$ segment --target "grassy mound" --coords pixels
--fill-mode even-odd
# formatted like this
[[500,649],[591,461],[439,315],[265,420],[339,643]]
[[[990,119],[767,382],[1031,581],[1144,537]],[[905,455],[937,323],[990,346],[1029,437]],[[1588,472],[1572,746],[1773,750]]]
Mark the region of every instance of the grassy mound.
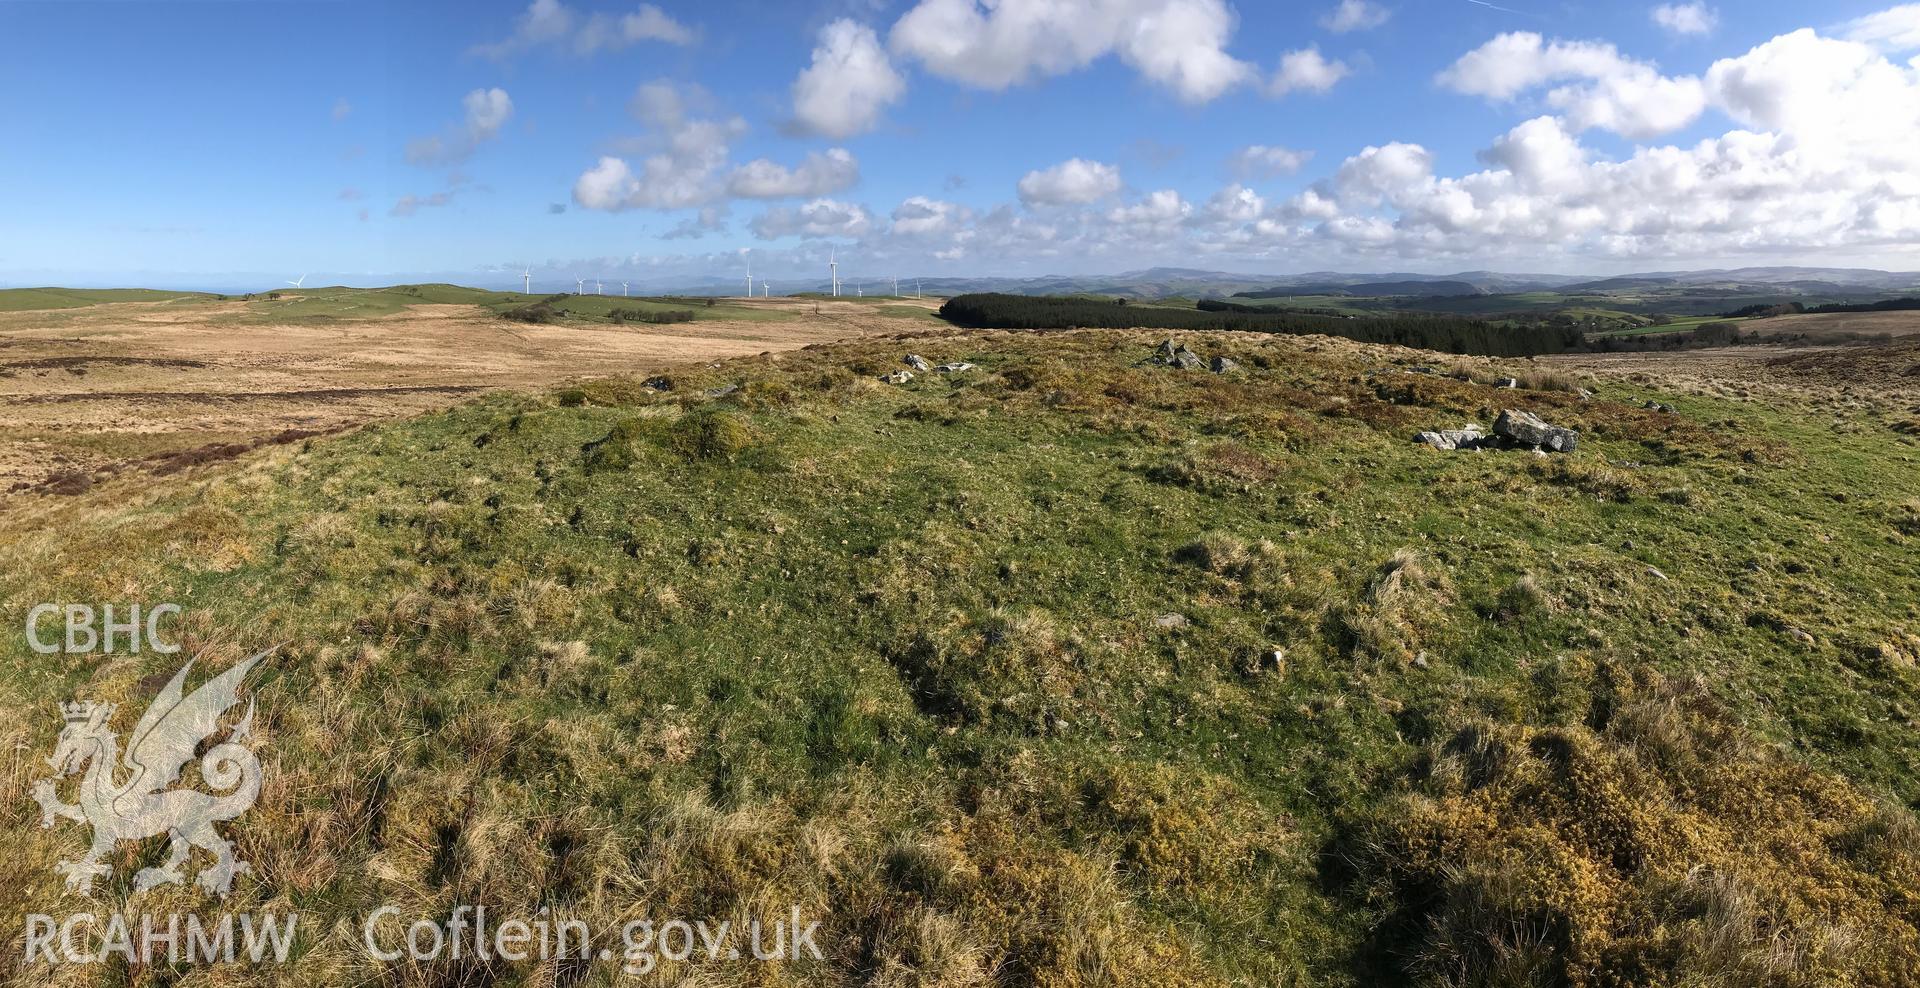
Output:
[[[1920,447],[1882,424],[1594,381],[1597,399],[1478,383],[1525,369],[1461,360],[1457,377],[1411,371],[1435,356],[1320,339],[1192,333],[1183,342],[1241,365],[1225,376],[1152,365],[1160,333],[943,334],[824,347],[529,397],[497,396],[442,414],[265,451],[142,488],[117,480],[74,498],[21,500],[0,516],[0,598],[14,615],[41,600],[183,602],[186,646],[210,672],[265,644],[287,642],[257,677],[266,790],[231,834],[253,867],[224,908],[300,911],[300,983],[610,983],[613,971],[471,958],[389,971],[365,957],[353,934],[378,905],[441,920],[457,902],[508,917],[548,908],[606,929],[638,915],[734,918],[800,909],[822,921],[823,964],[670,966],[712,984],[1901,985],[1919,978],[1920,887],[1910,806],[1920,799],[1920,579],[1911,484]],[[38,655],[7,641],[0,743],[25,752],[0,775],[0,918],[59,901],[54,863],[84,849],[81,829],[40,830],[30,792],[60,725],[53,705],[80,695],[142,710],[177,658]],[[1577,455],[1441,453],[1409,442],[1413,431],[1487,421],[1508,406],[1584,431]],[[152,841],[117,855],[105,903],[153,907],[130,876],[165,853]],[[881,384],[908,351],[975,370]],[[287,973],[235,971],[222,983],[266,983]]]

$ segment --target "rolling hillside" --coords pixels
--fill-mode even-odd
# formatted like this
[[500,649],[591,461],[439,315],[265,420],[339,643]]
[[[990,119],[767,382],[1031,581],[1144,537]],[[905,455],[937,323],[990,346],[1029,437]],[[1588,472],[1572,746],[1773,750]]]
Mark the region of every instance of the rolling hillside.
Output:
[[[1632,984],[1905,986],[1920,978],[1920,625],[1918,441],[1855,372],[1819,412],[1726,383],[1571,377],[1544,363],[1504,364],[1305,337],[1186,333],[1180,343],[1238,365],[1222,375],[1154,364],[1162,334],[944,332],[850,343],[514,396],[264,451],[161,481],[129,477],[75,497],[27,497],[0,511],[0,601],[130,599],[188,601],[187,645],[211,671],[279,642],[255,689],[269,785],[235,836],[253,866],[226,909],[297,908],[305,917],[294,969],[222,971],[221,984],[611,984],[610,969],[467,957],[411,968],[378,965],[350,935],[380,903],[429,919],[462,902],[504,917],[547,909],[605,927],[635,914],[735,917],[792,907],[820,920],[824,960],[777,967],[670,965],[662,975],[713,984],[1163,985]],[[77,695],[138,707],[178,658],[87,659],[30,653],[14,638],[4,656],[0,744],[42,753],[60,727],[54,704]],[[0,777],[0,854],[24,865],[0,893],[0,927],[60,892],[52,863],[80,851],[82,833],[34,827],[38,758],[11,760]],[[1486,421],[1509,407],[1582,431],[1574,454],[1440,452],[1408,441],[1415,431]],[[973,368],[882,384],[909,353]],[[133,861],[122,861],[101,902],[128,905]],[[8,951],[0,966],[8,981],[44,979]]]

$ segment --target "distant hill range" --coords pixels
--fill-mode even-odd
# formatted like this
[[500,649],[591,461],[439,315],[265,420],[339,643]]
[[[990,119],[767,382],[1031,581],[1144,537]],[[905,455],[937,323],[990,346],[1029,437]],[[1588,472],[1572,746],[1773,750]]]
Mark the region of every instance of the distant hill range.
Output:
[[1463,281],[1394,281],[1348,284],[1310,285],[1279,287],[1257,291],[1236,293],[1235,297],[1258,299],[1299,296],[1340,295],[1356,297],[1392,297],[1397,296],[1432,297],[1457,297],[1493,294],[1478,285]]
[[[1758,267],[1741,269],[1637,273],[1611,277],[1472,271],[1437,275],[1397,272],[1355,273],[1325,271],[1273,276],[1179,268],[1155,268],[1110,275],[1067,275],[1026,278],[921,278],[920,289],[927,295],[949,296],[980,292],[1037,295],[1102,295],[1134,299],[1243,297],[1255,299],[1307,295],[1340,295],[1356,297],[1460,298],[1546,292],[1569,295],[1640,291],[1705,292],[1782,296],[1867,294],[1920,291],[1920,273],[1899,273],[1873,270],[1790,267]],[[903,278],[902,289],[911,293],[911,282]],[[824,283],[803,290],[824,289]]]
[[[1764,299],[1830,301],[1920,293],[1920,273],[1798,267],[1754,267],[1741,269],[1635,273],[1608,277],[1502,272],[1479,270],[1445,274],[1319,271],[1285,275],[1236,273],[1185,268],[1159,267],[1116,274],[930,278],[917,278],[918,291],[931,298],[990,292],[1029,295],[1095,295],[1139,300],[1243,297],[1254,300],[1318,295],[1395,300],[1378,304],[1391,308],[1473,311],[1518,303],[1532,306],[1560,304],[1554,298],[1525,298],[1532,292],[1551,296],[1624,295],[1636,293],[1697,296],[1713,312],[1725,307],[1709,298],[1739,299],[1741,304]],[[657,277],[631,280],[633,295],[733,296],[742,290],[740,282],[727,279]],[[523,285],[517,275],[507,280],[467,279],[456,273],[438,273],[413,280],[457,282],[517,293]],[[893,281],[846,275],[842,294],[891,295]],[[178,287],[233,293],[289,290],[263,274],[251,286],[192,284]],[[827,282],[776,278],[777,294],[826,293]],[[345,275],[313,274],[309,284],[344,283],[366,288],[379,287]],[[561,283],[545,275],[535,275],[536,293],[572,290],[571,276]],[[899,279],[901,293],[910,296],[916,292],[916,278]]]

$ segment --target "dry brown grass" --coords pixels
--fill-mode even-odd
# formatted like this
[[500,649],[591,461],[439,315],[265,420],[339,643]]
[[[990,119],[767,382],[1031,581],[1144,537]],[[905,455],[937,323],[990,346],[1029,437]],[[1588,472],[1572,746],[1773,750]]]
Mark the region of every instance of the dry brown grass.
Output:
[[1396,664],[1426,661],[1426,651],[1435,629],[1449,624],[1443,612],[1452,603],[1451,586],[1445,572],[1410,549],[1398,550],[1377,569],[1360,600],[1335,610],[1333,618],[1347,649],[1355,658],[1373,662]]
[[240,302],[189,307],[125,302],[52,312],[0,312],[0,343],[8,344],[8,374],[0,374],[0,491],[60,477],[58,493],[78,493],[101,471],[137,469],[163,475],[238,455],[272,437],[328,432],[447,406],[485,390],[541,387],[802,347],[823,342],[898,331],[903,321],[879,315],[868,306],[827,302],[815,317],[811,301],[770,300],[741,303],[807,316],[783,321],[704,321],[671,327],[512,324],[471,305],[418,305],[399,315],[267,325],[231,319]]
[[1595,724],[1545,728],[1476,724],[1431,747],[1420,783],[1383,827],[1370,859],[1381,888],[1427,906],[1402,932],[1418,942],[1416,968],[1443,985],[1502,985],[1897,986],[1920,979],[1920,906],[1910,894],[1920,876],[1914,825],[1908,813],[1882,808],[1845,784],[1805,768],[1733,727],[1702,689],[1643,673],[1596,697]]

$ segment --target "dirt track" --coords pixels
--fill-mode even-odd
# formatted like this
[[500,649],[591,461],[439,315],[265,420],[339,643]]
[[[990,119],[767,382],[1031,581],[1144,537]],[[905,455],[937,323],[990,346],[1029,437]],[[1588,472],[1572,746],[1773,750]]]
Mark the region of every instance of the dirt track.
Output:
[[219,443],[243,443],[290,430],[326,431],[445,406],[484,390],[548,387],[572,381],[648,371],[680,363],[756,354],[871,334],[900,332],[920,325],[861,304],[774,299],[738,303],[795,314],[798,318],[762,321],[704,321],[670,326],[532,325],[510,322],[465,305],[420,305],[394,316],[272,325],[245,322],[240,302],[184,307],[162,303],[125,303],[69,310],[0,313],[0,491],[70,471],[88,472],[129,460]]

